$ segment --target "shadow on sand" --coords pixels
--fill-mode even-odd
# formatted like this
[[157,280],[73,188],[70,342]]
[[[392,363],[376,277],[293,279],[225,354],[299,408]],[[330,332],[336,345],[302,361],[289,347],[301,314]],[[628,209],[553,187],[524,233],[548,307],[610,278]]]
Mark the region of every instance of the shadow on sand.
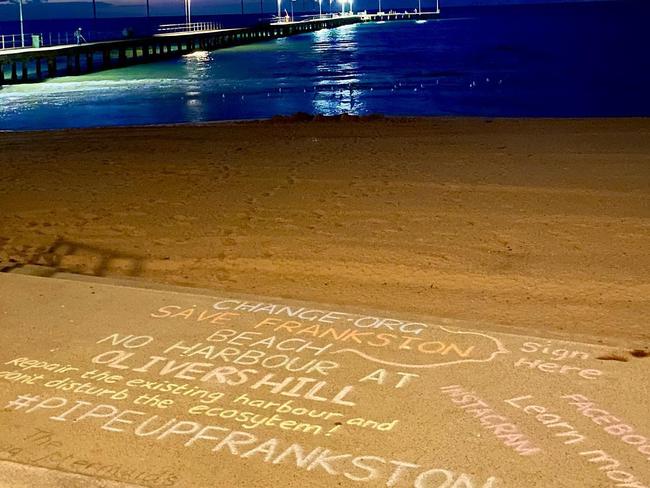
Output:
[[105,276],[111,270],[123,275],[135,277],[142,274],[144,266],[144,258],[134,254],[125,253],[72,241],[63,238],[59,238],[49,246],[34,248],[19,261],[11,260],[5,265],[0,268],[0,272],[10,272],[28,265],[42,266],[49,268],[49,272],[44,274],[51,275],[60,272],[65,272],[96,276]]

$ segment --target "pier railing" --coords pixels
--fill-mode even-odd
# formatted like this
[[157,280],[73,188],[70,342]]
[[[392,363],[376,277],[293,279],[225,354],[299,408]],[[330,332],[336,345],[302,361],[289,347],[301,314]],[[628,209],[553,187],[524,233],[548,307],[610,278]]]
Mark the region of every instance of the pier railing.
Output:
[[274,15],[271,18],[271,25],[289,24],[297,22],[302,22],[324,20],[334,19],[338,18],[359,16],[361,13],[352,13],[346,12],[344,15],[339,12],[322,12],[324,13],[294,15],[293,17],[288,13],[280,16]]
[[220,23],[210,22],[195,22],[191,23],[167,24],[161,24],[158,28],[158,33],[168,33],[191,32],[212,31],[221,29],[222,27]]
[[21,48],[28,47],[38,47],[42,46],[42,34],[30,33],[26,33],[24,34],[0,34],[0,50]]
[[87,43],[92,42],[117,40],[129,37],[123,32],[121,36],[113,32],[108,32],[82,31],[82,37],[78,42],[74,33],[70,32],[27,33],[23,35],[19,34],[0,34],[0,51],[8,51],[13,49],[34,48],[39,48],[57,46],[62,46]]

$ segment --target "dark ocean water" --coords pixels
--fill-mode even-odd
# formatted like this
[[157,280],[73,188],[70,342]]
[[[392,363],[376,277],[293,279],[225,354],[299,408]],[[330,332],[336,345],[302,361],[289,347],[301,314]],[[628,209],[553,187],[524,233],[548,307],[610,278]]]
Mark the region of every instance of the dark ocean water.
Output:
[[[330,115],[339,113],[405,115],[531,116],[538,117],[650,116],[650,46],[647,23],[650,18],[650,3],[644,0],[536,6],[448,9],[440,19],[423,22],[396,22],[350,26],[208,53],[197,53],[180,59],[75,77],[60,78],[41,84],[7,87],[0,91],[0,129],[29,129],[188,122],[258,118],[300,111]],[[114,19],[116,29],[130,19]]]

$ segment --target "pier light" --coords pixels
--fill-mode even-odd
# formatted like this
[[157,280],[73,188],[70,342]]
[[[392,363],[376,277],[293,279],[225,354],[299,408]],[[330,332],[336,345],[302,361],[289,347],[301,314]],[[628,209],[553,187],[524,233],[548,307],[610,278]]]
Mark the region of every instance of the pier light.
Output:
[[341,14],[342,15],[346,14],[345,13],[345,6],[346,0],[339,0],[341,4],[342,9]]
[[322,0],[318,0],[319,8],[319,18],[322,18]]
[[277,0],[278,16],[278,21],[280,21],[281,17],[281,6],[282,0]]
[[349,4],[349,12],[352,16],[353,12],[353,0],[348,0]]

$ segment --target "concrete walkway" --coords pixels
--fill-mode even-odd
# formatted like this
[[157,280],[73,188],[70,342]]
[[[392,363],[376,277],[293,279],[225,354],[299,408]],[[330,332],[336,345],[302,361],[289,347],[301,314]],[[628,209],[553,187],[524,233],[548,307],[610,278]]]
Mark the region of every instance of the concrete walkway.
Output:
[[231,487],[376,486],[456,488],[647,487],[650,482],[650,418],[647,414],[650,360],[643,351],[612,350],[598,345],[510,335],[443,319],[417,319],[369,310],[338,310],[327,305],[253,296],[228,296],[193,290],[110,283],[97,279],[72,279],[0,274],[0,486],[126,486]]

